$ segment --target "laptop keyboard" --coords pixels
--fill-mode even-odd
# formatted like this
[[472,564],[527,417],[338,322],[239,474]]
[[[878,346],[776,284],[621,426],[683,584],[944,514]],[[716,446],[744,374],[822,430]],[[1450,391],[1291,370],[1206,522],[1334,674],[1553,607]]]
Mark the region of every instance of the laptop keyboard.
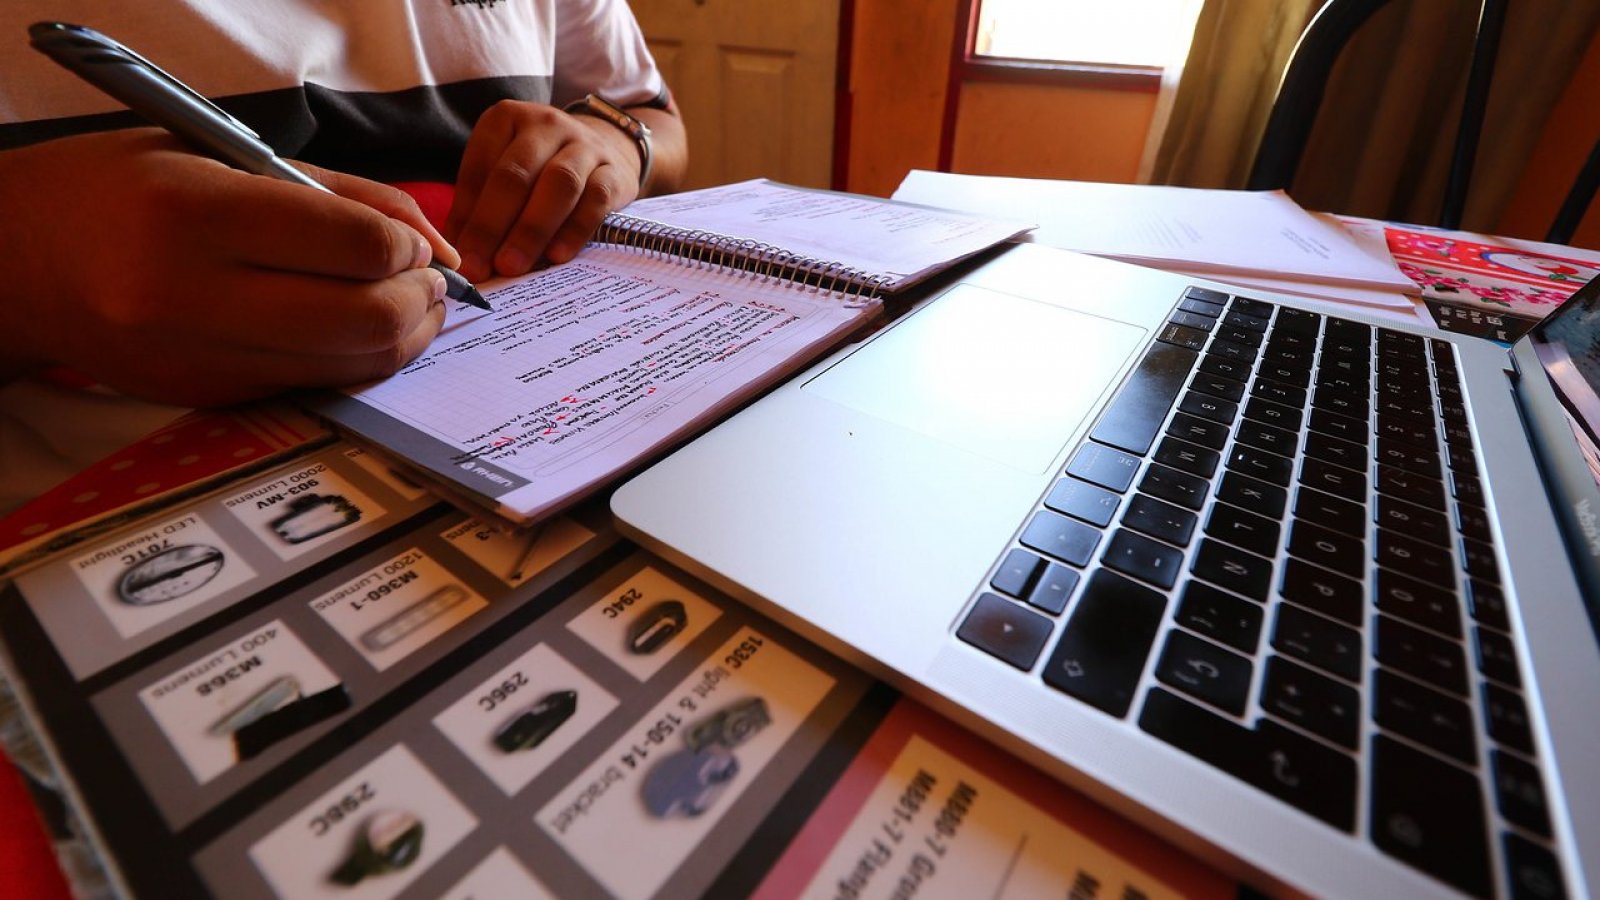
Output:
[[1562,885],[1544,792],[1455,359],[1449,343],[1200,288],[1191,288],[1054,486],[1028,519],[958,628],[959,638],[1112,716],[1130,719],[1143,731],[1468,894],[1560,897]]

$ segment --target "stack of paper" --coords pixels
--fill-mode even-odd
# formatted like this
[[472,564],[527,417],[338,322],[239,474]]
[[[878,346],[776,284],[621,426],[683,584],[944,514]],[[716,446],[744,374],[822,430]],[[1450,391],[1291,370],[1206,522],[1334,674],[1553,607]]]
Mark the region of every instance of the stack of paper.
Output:
[[896,191],[893,199],[1038,222],[1034,242],[1237,284],[1317,299],[1359,303],[1369,308],[1394,310],[1401,318],[1413,317],[1415,286],[1384,252],[1362,246],[1336,223],[1307,212],[1281,191],[1253,192],[951,174],[912,170]]

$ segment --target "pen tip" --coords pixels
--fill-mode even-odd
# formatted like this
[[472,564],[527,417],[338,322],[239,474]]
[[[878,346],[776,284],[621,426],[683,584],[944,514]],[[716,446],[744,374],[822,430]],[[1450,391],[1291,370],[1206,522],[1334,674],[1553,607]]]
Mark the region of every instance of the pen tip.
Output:
[[492,311],[493,307],[490,304],[476,288],[469,286],[464,292],[460,299],[472,306],[485,310]]

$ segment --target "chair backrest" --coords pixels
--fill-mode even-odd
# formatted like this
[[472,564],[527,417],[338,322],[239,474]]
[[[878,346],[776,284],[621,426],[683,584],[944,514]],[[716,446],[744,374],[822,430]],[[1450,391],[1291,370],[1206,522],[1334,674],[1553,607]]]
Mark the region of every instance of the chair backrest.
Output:
[[[1253,190],[1289,189],[1293,180],[1325,93],[1328,80],[1339,55],[1356,31],[1391,0],[1327,0],[1306,28],[1292,54],[1281,81],[1254,160],[1247,187]],[[1478,22],[1472,49],[1470,67],[1441,208],[1436,225],[1446,228],[1459,229],[1475,159],[1497,52],[1509,0],[1480,0]],[[1555,219],[1545,240],[1567,244],[1600,185],[1600,142],[1597,143]]]

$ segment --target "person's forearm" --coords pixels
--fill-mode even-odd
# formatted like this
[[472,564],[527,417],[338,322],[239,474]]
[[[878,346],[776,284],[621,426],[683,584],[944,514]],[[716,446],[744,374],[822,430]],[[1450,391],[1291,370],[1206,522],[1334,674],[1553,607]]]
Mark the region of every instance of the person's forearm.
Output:
[[649,180],[641,189],[640,196],[670,193],[681,188],[687,171],[688,156],[686,130],[674,102],[665,110],[644,106],[628,108],[629,112],[652,130],[652,169]]

